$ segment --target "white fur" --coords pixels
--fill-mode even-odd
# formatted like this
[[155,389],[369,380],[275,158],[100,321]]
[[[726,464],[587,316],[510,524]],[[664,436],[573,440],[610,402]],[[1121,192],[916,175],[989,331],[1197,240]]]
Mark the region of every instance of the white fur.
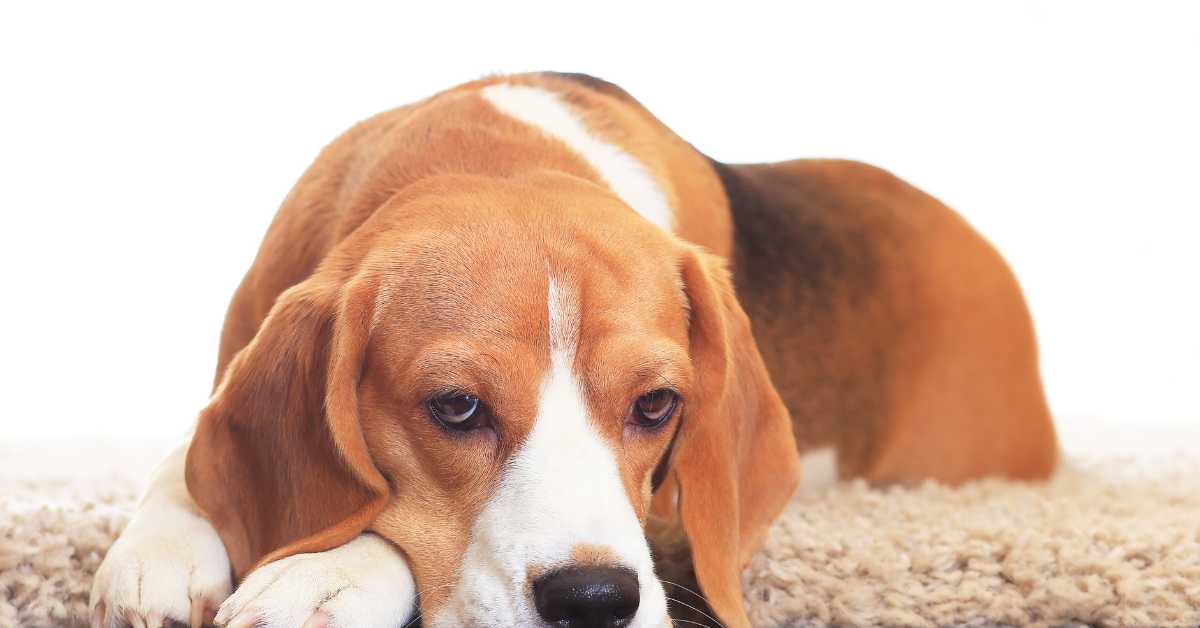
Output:
[[288,628],[304,626],[328,626],[363,628],[396,628],[409,620],[416,605],[415,583],[405,560],[400,552],[388,542],[372,534],[362,534],[346,544],[324,552],[295,555],[266,565],[252,572],[221,607],[216,623],[234,628]]
[[154,625],[166,619],[190,623],[202,615],[209,617],[231,591],[230,565],[223,545],[215,529],[198,511],[187,492],[184,474],[187,446],[182,445],[170,454],[155,473],[153,480],[135,515],[105,557],[94,578],[89,604],[93,611],[93,626],[138,625]]
[[838,479],[838,469],[837,450],[831,446],[827,446],[802,453],[800,457],[800,490],[813,490],[827,487],[836,483]]
[[[322,553],[297,555],[272,563],[252,572],[231,597],[230,562],[216,530],[199,512],[186,489],[184,474],[187,444],[172,452],[159,468],[133,519],[107,554],[94,579],[90,603],[93,610],[93,626],[156,626],[167,619],[198,625],[200,618],[210,619],[220,606],[219,623],[235,625],[254,617],[263,628],[299,627],[312,618],[317,626],[323,620],[337,626],[390,627],[403,624],[415,607],[415,584],[403,556],[387,542],[366,533],[345,545]],[[98,616],[97,605],[103,605],[104,616]]]
[[541,386],[540,407],[531,432],[507,464],[496,489],[476,521],[460,570],[460,580],[449,602],[427,622],[433,628],[469,626],[533,626],[542,624],[529,596],[527,581],[531,569],[550,569],[567,565],[572,549],[581,544],[609,549],[621,565],[636,571],[640,586],[640,605],[631,627],[667,626],[665,594],[655,575],[648,545],[620,477],[614,454],[589,422],[587,408],[570,366],[573,362],[576,302],[552,280],[548,294],[552,357],[552,365]]
[[547,135],[561,141],[590,164],[600,175],[612,191],[639,214],[664,230],[673,231],[673,214],[666,195],[645,166],[630,154],[619,147],[595,137],[571,109],[557,94],[541,88],[500,83],[482,88],[482,96],[502,113],[539,129]]

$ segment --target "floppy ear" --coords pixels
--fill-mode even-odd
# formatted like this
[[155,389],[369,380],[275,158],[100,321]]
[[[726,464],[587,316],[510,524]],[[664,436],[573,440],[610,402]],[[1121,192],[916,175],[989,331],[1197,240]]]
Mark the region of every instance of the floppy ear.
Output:
[[744,610],[739,573],[764,538],[768,528],[794,491],[799,479],[799,463],[788,411],[772,385],[753,337],[749,320],[735,298],[733,286],[723,260],[697,250],[688,250],[682,263],[682,275],[691,310],[689,348],[697,378],[694,396],[686,403],[672,467],[679,488],[678,505],[684,529],[690,543],[695,574],[709,604],[726,626],[751,626]]
[[371,460],[358,421],[357,387],[368,331],[370,299],[349,299],[350,289],[323,283],[315,276],[281,294],[253,340],[233,359],[208,406],[202,412],[187,455],[186,480],[190,494],[213,523],[225,545],[238,580],[258,565],[296,553],[322,551],[348,542],[373,521],[388,499],[388,485]]

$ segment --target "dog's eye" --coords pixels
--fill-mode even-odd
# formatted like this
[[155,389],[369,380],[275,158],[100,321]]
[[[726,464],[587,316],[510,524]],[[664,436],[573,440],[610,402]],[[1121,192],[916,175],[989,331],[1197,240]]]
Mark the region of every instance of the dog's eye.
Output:
[[679,397],[674,391],[667,389],[658,389],[642,395],[634,402],[631,413],[633,422],[643,427],[653,427],[663,424],[672,414],[677,404]]
[[452,393],[435,397],[429,401],[429,407],[434,418],[446,427],[465,430],[481,426],[484,413],[479,399],[472,395],[464,393]]

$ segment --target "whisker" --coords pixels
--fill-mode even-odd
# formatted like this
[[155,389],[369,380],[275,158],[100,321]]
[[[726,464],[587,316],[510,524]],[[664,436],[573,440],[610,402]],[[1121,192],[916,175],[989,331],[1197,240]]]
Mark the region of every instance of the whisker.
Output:
[[700,628],[710,628],[704,624],[697,622],[689,620],[683,619],[677,619],[673,618],[672,621],[674,623],[682,623],[694,625],[702,627]]
[[701,600],[705,600],[703,595],[683,585],[660,578],[659,577],[659,581],[665,584],[668,584],[680,588],[696,597]]
[[415,616],[405,624],[402,628],[409,628],[414,625],[418,621],[419,621],[421,617],[421,613],[418,606]]
[[725,627],[719,620],[708,613],[679,599],[668,596],[666,596],[666,599],[686,607],[700,614],[718,624],[721,628]]

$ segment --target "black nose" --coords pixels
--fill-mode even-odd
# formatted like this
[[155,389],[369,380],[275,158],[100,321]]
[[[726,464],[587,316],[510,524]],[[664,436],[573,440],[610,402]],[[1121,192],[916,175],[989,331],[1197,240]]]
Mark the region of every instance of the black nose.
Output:
[[627,625],[636,613],[639,605],[639,587],[637,575],[629,569],[608,567],[572,567],[555,571],[540,577],[533,584],[535,605],[542,618],[553,625],[565,628],[619,628]]

